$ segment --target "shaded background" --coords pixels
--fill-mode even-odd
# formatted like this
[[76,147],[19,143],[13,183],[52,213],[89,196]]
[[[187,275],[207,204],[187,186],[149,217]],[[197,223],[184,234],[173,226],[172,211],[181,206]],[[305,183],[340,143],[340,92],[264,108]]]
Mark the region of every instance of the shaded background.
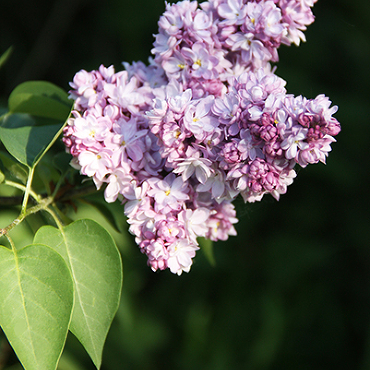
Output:
[[[319,164],[302,170],[287,192],[278,203],[270,197],[251,205],[237,204],[240,221],[237,225],[238,236],[215,244],[216,267],[212,267],[199,251],[190,273],[178,277],[168,272],[153,273],[146,265],[146,261],[128,235],[114,234],[123,256],[124,272],[124,286],[121,305],[108,337],[104,353],[103,370],[130,369],[257,369],[353,369],[370,370],[370,308],[369,175],[368,155],[369,117],[370,4],[368,0],[319,0],[314,9],[317,21],[306,32],[307,42],[298,47],[281,47],[277,74],[288,81],[287,88],[290,93],[312,98],[323,92],[340,108],[336,117],[343,125],[326,165]],[[22,81],[36,79],[48,80],[67,90],[74,74],[81,69],[97,69],[100,64],[115,65],[117,70],[121,68],[121,61],[147,60],[153,40],[152,34],[157,32],[157,22],[164,9],[162,0],[54,0],[0,0],[0,54],[12,45],[14,49],[8,62],[0,71],[0,104],[4,105],[11,90]],[[94,368],[82,348],[71,335],[59,369],[77,370]],[[79,212],[91,215],[91,211],[81,208]]]

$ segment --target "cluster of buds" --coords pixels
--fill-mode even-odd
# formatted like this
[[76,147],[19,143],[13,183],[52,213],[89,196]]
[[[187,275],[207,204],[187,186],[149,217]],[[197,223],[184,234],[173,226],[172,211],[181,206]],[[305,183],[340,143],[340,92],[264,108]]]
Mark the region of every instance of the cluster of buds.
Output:
[[183,1],[173,5],[168,4],[159,21],[159,32],[156,36],[149,65],[139,62],[130,64],[124,63],[125,70],[116,72],[112,66],[88,72],[83,70],[76,74],[71,85],[71,96],[75,101],[73,115],[64,131],[64,143],[73,157],[72,165],[84,175],[92,178],[97,187],[105,186],[104,195],[107,202],[121,201],[132,232],[141,251],[148,256],[148,264],[154,271],[169,268],[171,272],[179,275],[190,270],[193,258],[199,248],[197,237],[205,237],[214,241],[225,240],[235,233],[236,213],[232,202],[240,195],[246,202],[258,201],[267,193],[277,199],[286,192],[296,175],[295,166],[324,162],[341,127],[333,115],[337,109],[326,96],[320,95],[313,99],[292,96],[286,92],[285,81],[276,75],[270,63],[278,60],[277,48],[282,44],[298,43],[305,38],[303,32],[313,19],[311,8],[316,0],[210,0],[199,5],[196,1]]

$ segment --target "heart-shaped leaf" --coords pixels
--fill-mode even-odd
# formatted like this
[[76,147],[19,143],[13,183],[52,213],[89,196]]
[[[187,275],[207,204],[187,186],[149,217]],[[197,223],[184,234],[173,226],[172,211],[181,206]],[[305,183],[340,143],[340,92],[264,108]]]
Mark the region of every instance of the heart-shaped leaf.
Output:
[[56,369],[67,335],[73,307],[73,282],[68,268],[62,257],[52,249],[44,245],[33,244],[15,252],[0,245],[0,324],[9,341],[22,364],[26,370]]
[[94,221],[85,219],[76,221],[60,230],[50,226],[40,228],[35,237],[35,242],[46,244],[55,249],[65,260],[69,266],[75,283],[75,304],[70,327],[71,331],[83,345],[97,368],[100,368],[104,343],[111,324],[119,305],[122,282],[122,265],[120,255],[112,237],[104,228]]

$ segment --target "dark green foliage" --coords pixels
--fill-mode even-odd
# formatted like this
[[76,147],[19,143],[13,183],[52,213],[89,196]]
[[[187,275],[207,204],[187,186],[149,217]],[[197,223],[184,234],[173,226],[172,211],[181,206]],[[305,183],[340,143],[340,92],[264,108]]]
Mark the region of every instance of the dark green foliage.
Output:
[[[204,255],[198,253],[190,273],[178,277],[166,272],[153,273],[145,264],[147,259],[140,254],[132,238],[110,229],[121,251],[125,274],[121,304],[108,336],[104,352],[102,370],[186,369],[219,370],[239,369],[264,370],[314,370],[342,369],[366,370],[370,369],[370,310],[369,175],[368,154],[370,130],[369,117],[370,3],[366,0],[319,0],[313,9],[317,20],[306,32],[307,42],[298,47],[281,47],[277,74],[288,81],[287,88],[290,93],[312,97],[325,92],[340,109],[335,116],[343,125],[326,166],[320,164],[301,170],[299,176],[279,202],[269,198],[252,205],[238,204],[238,236],[214,245],[215,267],[211,266]],[[120,68],[120,61],[147,60],[158,18],[165,6],[160,0],[54,1],[40,0],[29,2],[7,0],[2,6],[0,54],[13,44],[13,53],[0,71],[1,100],[5,102],[14,85],[26,80],[43,79],[68,89],[68,83],[79,69],[96,69],[102,63]],[[69,361],[79,369],[94,369],[93,364],[77,341],[69,335],[60,366]],[[62,13],[53,28],[50,18],[61,3],[71,9]],[[114,205],[113,216],[120,229],[127,227],[119,207]],[[104,218],[96,217],[105,228]],[[80,205],[77,212],[84,213],[84,208]],[[69,217],[79,217],[71,210]],[[5,166],[9,159],[0,158]]]

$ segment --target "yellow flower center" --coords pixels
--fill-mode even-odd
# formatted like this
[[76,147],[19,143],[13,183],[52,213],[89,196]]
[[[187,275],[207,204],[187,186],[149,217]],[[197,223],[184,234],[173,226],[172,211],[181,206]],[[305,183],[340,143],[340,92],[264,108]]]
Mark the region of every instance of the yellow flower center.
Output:
[[217,232],[220,225],[220,222],[217,222],[213,229],[214,229],[214,232]]

